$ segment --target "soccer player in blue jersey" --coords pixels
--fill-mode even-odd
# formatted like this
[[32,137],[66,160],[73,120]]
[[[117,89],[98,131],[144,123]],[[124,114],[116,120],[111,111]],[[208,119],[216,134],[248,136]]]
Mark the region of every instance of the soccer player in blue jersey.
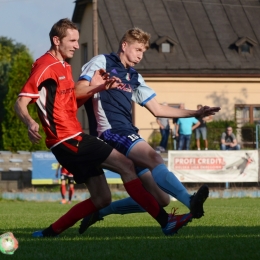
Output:
[[[208,187],[204,184],[195,195],[190,195],[182,184],[168,168],[166,167],[162,158],[147,142],[142,139],[138,133],[138,128],[133,125],[132,120],[132,101],[133,101],[146,108],[156,117],[179,118],[194,117],[198,118],[213,115],[221,109],[218,107],[209,107],[205,106],[198,110],[186,110],[173,108],[169,106],[164,106],[158,103],[155,98],[156,94],[146,83],[143,78],[133,67],[141,61],[145,52],[149,47],[150,35],[139,28],[132,28],[125,33],[120,42],[118,52],[105,55],[98,55],[94,57],[82,67],[82,72],[76,86],[76,96],[79,104],[84,104],[89,120],[90,134],[98,137],[102,139],[134,162],[137,173],[144,186],[157,200],[161,206],[165,206],[169,204],[169,194],[176,198],[189,208],[193,218],[200,218],[204,215],[203,204],[209,193]],[[82,233],[91,225],[106,215],[113,214],[124,214],[144,211],[132,198],[127,198],[112,203],[106,208],[85,218],[81,224],[79,232]],[[119,87],[96,93],[90,98],[87,90],[95,71],[104,69],[111,76],[119,77],[123,83]]]

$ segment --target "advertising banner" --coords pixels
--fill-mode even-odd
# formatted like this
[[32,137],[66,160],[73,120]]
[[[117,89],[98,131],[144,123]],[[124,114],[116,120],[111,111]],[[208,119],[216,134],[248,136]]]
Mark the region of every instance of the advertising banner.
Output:
[[[56,184],[60,183],[60,177],[56,178],[55,174],[58,166],[58,163],[54,155],[50,152],[33,152],[32,155],[32,184],[35,185]],[[110,184],[120,184],[123,182],[122,181],[120,177],[121,176],[116,173],[106,170],[104,170],[107,181]]]
[[210,183],[219,182],[217,183],[226,182],[258,182],[258,151],[256,150],[223,151],[168,151],[168,167],[170,171],[172,171],[181,182],[212,182]]

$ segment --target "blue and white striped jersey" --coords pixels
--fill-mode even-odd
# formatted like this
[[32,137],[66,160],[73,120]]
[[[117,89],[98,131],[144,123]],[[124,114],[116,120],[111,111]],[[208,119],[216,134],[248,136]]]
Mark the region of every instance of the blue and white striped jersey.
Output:
[[95,95],[85,103],[85,108],[87,112],[89,121],[90,133],[92,135],[99,136],[106,130],[110,129],[114,132],[120,131],[121,132],[125,130],[134,132],[138,130],[132,123],[132,100],[142,106],[143,106],[156,95],[154,91],[147,86],[142,76],[136,72],[135,68],[125,68],[116,53],[112,53],[108,55],[99,55],[94,57],[82,67],[82,71],[79,80],[85,79],[86,80],[91,81],[95,71],[100,69],[104,69],[111,74],[109,76],[115,76],[121,79],[123,86],[105,91],[100,92]]

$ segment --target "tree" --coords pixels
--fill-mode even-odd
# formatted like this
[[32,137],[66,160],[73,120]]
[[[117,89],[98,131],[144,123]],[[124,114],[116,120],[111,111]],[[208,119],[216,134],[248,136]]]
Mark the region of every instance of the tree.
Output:
[[[1,123],[2,129],[2,149],[11,151],[24,150],[34,151],[35,150],[46,150],[43,138],[39,144],[34,145],[29,141],[28,136],[27,128],[16,115],[14,109],[14,104],[23,85],[26,81],[29,75],[33,61],[33,60],[26,47],[20,44],[14,45],[12,41],[5,38],[0,38],[0,48],[7,50],[5,57],[4,55],[0,56],[0,85],[6,93],[3,102],[2,115],[3,115]],[[34,119],[39,122],[35,105],[29,105],[28,108],[29,112]],[[42,129],[40,129],[40,133],[44,138],[44,134]],[[4,43],[1,47],[2,42]]]
[[13,60],[14,57],[19,53],[27,50],[26,46],[23,45],[18,43],[14,43],[14,41],[5,37],[0,37],[0,94],[1,92],[0,99],[0,123],[3,122],[4,115],[5,113],[4,109],[3,102],[8,91],[8,84],[9,72],[11,68]]

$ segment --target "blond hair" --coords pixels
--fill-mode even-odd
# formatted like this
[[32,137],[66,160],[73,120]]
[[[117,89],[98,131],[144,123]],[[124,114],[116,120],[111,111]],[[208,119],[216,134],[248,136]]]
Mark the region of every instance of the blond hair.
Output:
[[149,33],[145,32],[141,29],[137,27],[135,27],[126,31],[122,38],[120,42],[120,47],[119,47],[121,50],[122,43],[125,42],[130,43],[130,44],[135,42],[142,43],[143,43],[147,51],[148,47],[149,49],[150,44],[150,40],[151,36]]

